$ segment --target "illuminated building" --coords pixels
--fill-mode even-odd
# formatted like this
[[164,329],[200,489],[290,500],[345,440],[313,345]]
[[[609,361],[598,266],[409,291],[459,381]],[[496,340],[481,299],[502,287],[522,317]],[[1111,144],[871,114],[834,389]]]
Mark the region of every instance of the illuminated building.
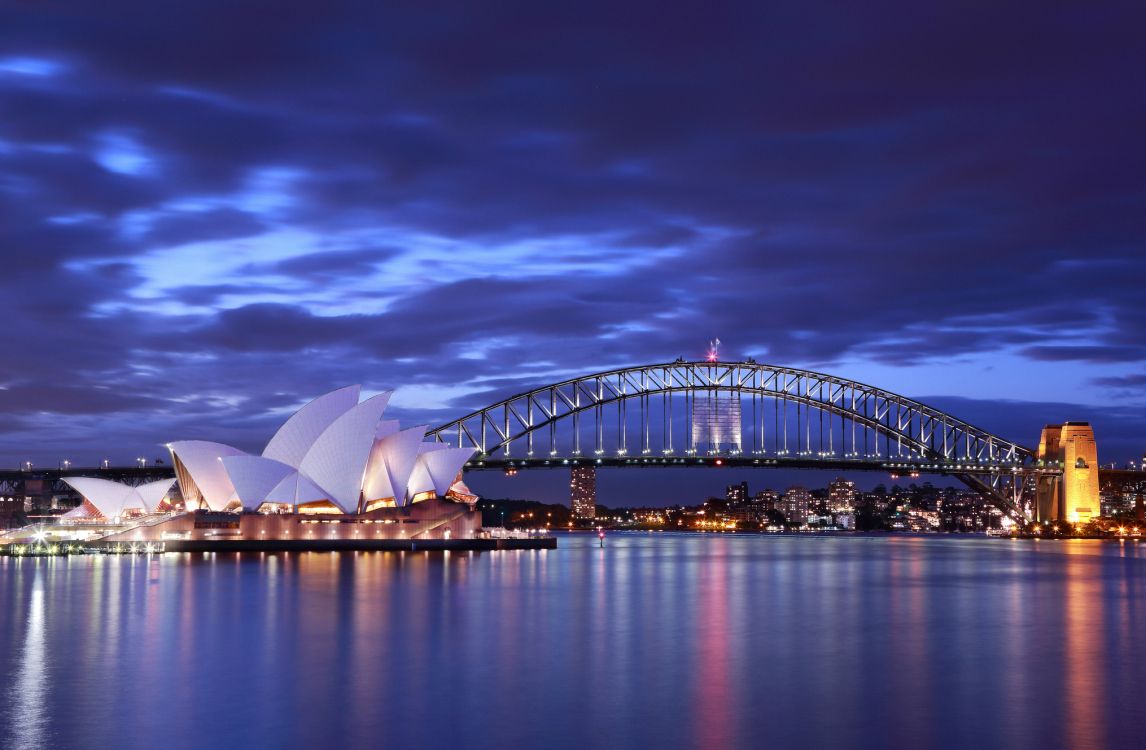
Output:
[[175,479],[166,479],[135,486],[98,478],[78,477],[63,477],[63,481],[79,492],[83,499],[83,504],[64,514],[62,518],[71,520],[90,519],[116,520],[130,516],[154,513],[159,511],[174,483]]
[[1067,422],[1060,425],[1048,425],[1043,428],[1036,458],[1041,461],[1061,464],[1062,476],[1044,476],[1039,478],[1036,493],[1036,511],[1038,520],[1084,523],[1099,515],[1100,505],[1097,452],[1092,427],[1087,422]]
[[230,446],[206,441],[180,441],[169,445],[178,481],[187,509],[256,511],[265,506],[302,513],[353,514],[385,507],[403,507],[422,500],[447,496],[459,480],[462,467],[474,452],[468,448],[452,448],[444,443],[424,442],[425,426],[402,430],[397,421],[381,419],[391,394],[386,392],[359,402],[360,386],[350,386],[314,399],[289,418],[267,444],[261,455],[251,455]]
[[596,470],[593,465],[587,466],[574,466],[571,470],[571,508],[573,517],[577,519],[591,519],[596,517]]
[[812,501],[812,494],[807,488],[800,486],[792,486],[786,490],[780,503],[782,512],[788,523],[796,525],[805,525],[807,521]]
[[[62,516],[59,524],[28,529],[51,540],[78,539],[105,542],[174,542],[207,545],[223,542],[243,544],[322,545],[334,549],[355,549],[393,541],[473,539],[481,526],[481,515],[471,507],[477,499],[461,481],[461,470],[474,450],[424,441],[426,427],[402,430],[396,421],[382,419],[389,392],[359,402],[360,386],[351,386],[320,397],[302,407],[281,426],[259,456],[223,444],[200,440],[170,443],[176,478],[135,486],[86,477],[64,478],[85,498],[81,506]],[[162,502],[176,481],[187,512],[162,512],[173,508]]]
[[770,489],[766,489],[758,492],[753,496],[753,503],[760,506],[764,510],[776,510],[780,502],[780,495],[777,491]]
[[833,513],[846,513],[854,510],[857,493],[854,482],[841,478],[834,479],[828,486],[828,502],[829,510]]
[[726,501],[730,506],[737,505],[741,505],[746,503],[748,499],[748,483],[746,481],[733,485],[729,485],[726,489]]

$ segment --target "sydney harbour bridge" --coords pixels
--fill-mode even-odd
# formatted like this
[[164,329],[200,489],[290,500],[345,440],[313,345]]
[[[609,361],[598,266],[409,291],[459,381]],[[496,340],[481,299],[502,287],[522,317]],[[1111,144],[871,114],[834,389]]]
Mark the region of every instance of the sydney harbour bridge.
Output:
[[[895,475],[939,474],[954,477],[982,494],[1019,523],[1037,517],[1077,521],[1098,515],[1098,467],[1092,432],[1083,422],[1045,428],[1039,448],[1025,447],[930,406],[882,389],[830,374],[754,362],[690,361],[679,359],[674,362],[616,369],[575,378],[521,393],[431,430],[433,439],[478,451],[466,469],[508,471],[588,465],[603,467],[777,467],[883,471]],[[1024,489],[1036,489],[1039,508],[1024,503]]]
[[[916,400],[849,379],[807,370],[746,361],[731,362],[708,359],[626,367],[573,378],[520,393],[428,431],[428,439],[476,451],[465,471],[545,469],[571,469],[577,467],[673,468],[706,467],[815,468],[842,471],[880,471],[896,476],[950,475],[975,490],[1019,524],[1034,520],[1085,521],[1099,514],[1099,484],[1146,491],[1146,472],[1099,468],[1093,431],[1085,422],[1067,422],[1043,427],[1038,447],[1027,447]],[[55,468],[0,471],[0,498],[48,498],[68,490],[61,476],[99,476],[133,484],[171,475],[171,467],[144,463],[137,467]]]

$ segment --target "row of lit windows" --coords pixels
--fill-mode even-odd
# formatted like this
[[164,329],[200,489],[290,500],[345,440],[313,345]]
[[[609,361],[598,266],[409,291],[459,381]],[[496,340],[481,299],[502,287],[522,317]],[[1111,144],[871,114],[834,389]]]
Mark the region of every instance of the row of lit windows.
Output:
[[321,519],[304,519],[299,521],[302,524],[395,524],[401,523],[410,524],[416,524],[420,522],[418,519]]

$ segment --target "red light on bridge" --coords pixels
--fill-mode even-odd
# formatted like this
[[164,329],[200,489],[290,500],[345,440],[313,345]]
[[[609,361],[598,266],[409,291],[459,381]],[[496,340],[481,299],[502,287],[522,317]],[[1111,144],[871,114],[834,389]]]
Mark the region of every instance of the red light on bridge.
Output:
[[722,459],[716,459],[715,461],[715,465],[717,466],[721,466],[723,463]]

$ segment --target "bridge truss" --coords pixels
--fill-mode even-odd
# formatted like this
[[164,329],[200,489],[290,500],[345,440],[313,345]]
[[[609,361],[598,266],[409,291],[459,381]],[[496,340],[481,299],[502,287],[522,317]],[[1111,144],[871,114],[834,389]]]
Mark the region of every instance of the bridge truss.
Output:
[[988,496],[1000,509],[1018,520],[1023,518],[1020,499],[1024,478],[1032,472],[1055,470],[1035,464],[1033,451],[927,405],[863,383],[812,371],[747,362],[677,362],[617,369],[576,378],[521,393],[432,430],[429,435],[440,442],[477,449],[468,469],[509,469],[590,464],[601,466],[768,466],[884,470],[894,474],[936,473],[954,476]]

